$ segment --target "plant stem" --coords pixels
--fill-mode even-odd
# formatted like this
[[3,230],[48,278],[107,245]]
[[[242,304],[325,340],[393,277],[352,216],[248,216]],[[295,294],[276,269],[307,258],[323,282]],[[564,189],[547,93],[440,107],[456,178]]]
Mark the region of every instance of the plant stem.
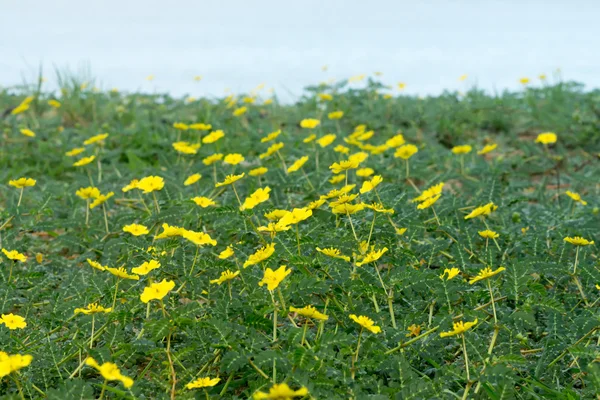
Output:
[[358,337],[357,345],[355,353],[352,359],[351,374],[353,381],[355,377],[355,365],[358,359],[359,351],[360,350],[361,338],[363,331],[364,328],[361,327]]
[[396,323],[393,306],[393,289],[390,289],[388,293],[387,300],[388,298],[388,306],[392,323],[393,328],[396,329],[397,329]]
[[489,290],[493,312],[494,320],[495,324],[497,324],[497,318],[495,304],[493,292],[490,281],[491,280],[487,279],[487,285]]
[[90,349],[93,348],[93,343],[95,327],[95,314],[92,314],[92,325],[91,329],[90,344]]
[[191,268],[189,275],[190,276],[192,276],[195,265],[199,250],[199,246],[196,246],[196,250],[195,254]]
[[300,240],[299,229],[299,224],[296,224],[296,233],[297,245],[298,255],[301,256]]
[[89,206],[90,202],[89,199],[90,198],[86,199],[86,218],[85,222],[86,226],[89,226]]
[[467,351],[466,347],[466,343],[464,334],[465,333],[461,334],[462,338],[463,348],[464,357],[465,361],[466,373],[467,377],[467,381],[471,381],[470,380],[469,363]]
[[103,397],[106,389],[107,384],[107,380],[105,379],[103,383],[102,389],[98,400],[102,400]]
[[574,275],[576,274],[576,270],[578,262],[578,257],[580,246],[577,246],[576,249],[576,255],[574,265],[573,273]]
[[20,190],[20,193],[18,201],[17,207],[18,209],[21,203],[24,190],[23,186]]
[[120,278],[117,278],[117,282],[115,288],[114,297],[113,295],[112,311],[116,310],[115,309],[117,295],[119,283],[120,283]]
[[102,206],[104,218],[106,233],[108,234],[110,233],[109,230],[107,218],[106,208],[103,202]]
[[155,206],[157,214],[160,213],[160,209],[156,196],[155,192],[153,190],[152,195],[153,195],[153,199]]
[[305,321],[304,327],[303,328],[303,332],[301,342],[301,346],[304,346],[305,339],[308,325],[308,317]]
[[356,234],[355,229],[353,224],[352,219],[349,213],[350,212],[347,212],[347,216],[348,216],[355,239],[358,242],[356,243],[360,243],[360,242]]

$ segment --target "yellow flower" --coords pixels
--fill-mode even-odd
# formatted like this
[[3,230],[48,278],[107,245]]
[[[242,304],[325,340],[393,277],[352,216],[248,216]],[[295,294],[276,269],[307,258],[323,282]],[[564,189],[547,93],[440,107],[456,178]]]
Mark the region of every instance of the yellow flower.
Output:
[[551,132],[546,132],[544,133],[540,133],[537,137],[535,141],[537,143],[541,143],[545,145],[550,144],[556,143],[557,139],[557,135],[555,133]]
[[407,329],[409,332],[410,333],[406,334],[406,337],[410,337],[413,336],[415,337],[419,335],[421,331],[421,327],[420,325],[412,324],[412,325],[407,328]]
[[30,365],[33,358],[31,355],[10,355],[0,350],[0,379],[9,374],[27,366]]
[[152,300],[161,300],[173,289],[175,285],[174,281],[169,281],[163,278],[162,282],[152,283],[144,289],[142,294],[140,295],[140,299],[143,303],[147,303]]
[[214,143],[225,136],[224,132],[221,130],[212,131],[209,135],[205,136],[202,140],[203,143],[208,144]]
[[334,176],[327,181],[332,184],[336,184],[341,182],[345,180],[345,174],[339,174]]
[[490,202],[483,206],[478,207],[474,209],[471,213],[464,217],[465,220],[474,218],[480,216],[486,216],[497,209],[499,207],[492,202]]
[[392,209],[386,209],[384,205],[381,203],[374,202],[370,205],[364,205],[368,208],[376,212],[382,213],[393,214],[394,214],[394,210]]
[[216,246],[217,242],[208,234],[203,232],[197,232],[190,230],[183,229],[182,237],[198,246],[208,245]]
[[227,175],[224,181],[223,182],[219,182],[215,184],[215,187],[219,187],[232,184],[233,183],[241,179],[245,176],[245,173],[243,173],[239,175]]
[[87,199],[96,198],[100,196],[100,192],[98,188],[89,186],[91,187],[80,188],[80,189],[76,191],[76,195],[82,199],[87,200]]
[[202,175],[198,173],[197,173],[190,175],[184,182],[184,186],[188,186],[193,184],[200,180],[202,177]]
[[110,135],[107,133],[103,133],[105,134],[100,134],[93,136],[90,138],[84,141],[83,145],[88,145],[100,142],[102,142]]
[[382,181],[383,183],[383,179],[380,175],[376,175],[369,181],[367,181],[363,182],[360,192],[362,194],[367,193],[371,191],[377,187]]
[[280,384],[275,384],[270,388],[268,393],[257,391],[253,396],[253,400],[291,400],[295,397],[303,397],[308,395],[309,393],[307,388],[303,387],[295,391],[290,388],[285,382]]
[[581,194],[575,193],[577,192],[566,191],[565,194],[569,196],[573,201],[578,202],[585,206],[586,204],[587,206],[587,202],[582,199],[580,195]]
[[145,193],[149,193],[162,190],[164,186],[164,178],[157,176],[149,176],[141,179],[137,184],[137,188],[141,190]]
[[311,305],[309,305],[302,308],[298,308],[291,306],[290,306],[289,310],[290,312],[294,312],[307,318],[310,318],[324,321],[328,319],[328,316],[322,313],[315,309],[315,307]]
[[35,186],[36,182],[36,180],[35,179],[23,177],[15,180],[9,180],[9,185],[18,188],[30,187]]
[[358,152],[349,156],[348,160],[352,162],[356,162],[359,164],[363,162],[369,157],[368,153],[362,152]]
[[344,203],[333,207],[332,212],[335,214],[353,214],[363,210],[367,206],[363,203],[353,204],[348,203]]
[[493,271],[490,267],[487,267],[481,270],[480,270],[477,276],[469,280],[469,284],[472,284],[481,280],[483,280],[491,277],[505,270],[504,266],[497,269]]
[[86,261],[88,262],[88,264],[94,268],[99,270],[102,271],[106,270],[107,267],[103,266],[98,262],[92,260],[88,258]]
[[175,129],[186,131],[190,128],[189,127],[187,124],[180,122],[176,122],[172,124]]
[[356,266],[361,266],[368,263],[374,262],[381,258],[388,250],[387,246],[379,250],[375,250],[374,246],[372,246],[370,252],[368,253],[363,257],[362,257],[361,261],[356,262]]
[[446,280],[450,280],[457,276],[460,272],[461,271],[457,268],[451,268],[449,269],[444,269],[444,271],[440,276],[440,277],[443,281],[444,277],[446,277]]
[[180,141],[172,143],[172,147],[178,152],[184,154],[197,154],[198,149],[200,148],[200,144],[192,144],[188,142],[184,141]]
[[295,208],[290,212],[286,212],[284,216],[279,220],[279,224],[284,225],[293,225],[303,221],[309,218],[313,214],[312,210],[311,210],[306,207],[301,208]]
[[270,232],[272,237],[277,232],[286,231],[292,228],[288,225],[286,225],[279,223],[274,223],[270,222],[267,226],[261,226],[256,229],[261,232]]
[[85,315],[89,315],[99,313],[110,313],[112,310],[112,308],[106,308],[102,306],[97,303],[89,303],[86,308],[77,308],[74,310],[74,314],[77,314],[81,313]]
[[317,94],[317,96],[320,100],[325,101],[331,101],[333,98],[334,97],[330,94],[324,93],[321,93]]
[[234,255],[234,251],[231,245],[229,245],[225,250],[221,251],[219,255],[218,256],[219,259],[226,259]]
[[237,108],[233,111],[233,115],[236,116],[240,116],[246,113],[248,109],[246,106],[242,106],[242,107]]
[[402,82],[399,82],[397,85],[398,89],[400,90],[404,90],[406,87],[406,83]]
[[402,235],[406,232],[408,228],[395,228],[395,231],[397,235]]
[[122,375],[119,369],[116,364],[110,362],[106,362],[100,365],[92,357],[88,357],[85,361],[86,365],[90,366],[96,369],[102,376],[106,380],[111,381],[118,380],[123,384],[125,388],[130,388],[134,383],[133,379],[126,376]]
[[251,254],[243,265],[244,268],[260,263],[264,261],[270,257],[274,253],[275,247],[275,242],[260,248],[255,253]]
[[151,260],[143,263],[138,267],[134,267],[131,271],[135,274],[138,275],[146,275],[150,272],[155,269],[160,268],[161,264],[157,261],[155,260]]
[[260,154],[259,157],[261,159],[267,158],[268,157],[275,153],[284,147],[284,143],[280,142],[279,143],[275,143],[270,146],[265,153]]
[[588,241],[588,240],[581,237],[575,236],[577,237],[566,237],[565,236],[564,241],[572,244],[578,246],[586,246],[594,244],[594,241]]
[[523,77],[519,79],[519,82],[523,85],[527,85],[530,81],[530,79],[526,77]]
[[308,160],[309,158],[308,156],[304,156],[294,162],[289,168],[288,166],[287,172],[290,173],[298,171]]
[[434,204],[441,198],[441,194],[438,194],[437,196],[431,197],[417,205],[417,209],[424,209],[428,208]]
[[110,198],[114,195],[114,192],[110,192],[105,195],[101,194],[95,198],[93,202],[90,204],[89,208],[92,209],[104,203]]
[[109,272],[115,276],[122,279],[139,280],[139,276],[138,275],[134,275],[127,273],[126,269],[122,267],[117,268],[109,267],[105,267],[105,270]]
[[9,330],[24,329],[27,325],[25,318],[20,316],[10,313],[8,314],[2,314],[0,317],[0,324],[4,324]]
[[156,236],[156,239],[160,239],[178,236],[182,236],[185,230],[184,228],[179,227],[175,226],[171,226],[166,223],[162,223],[163,232]]
[[359,162],[355,160],[352,160],[348,159],[350,160],[345,160],[338,162],[340,163],[335,163],[330,166],[329,169],[331,169],[334,174],[338,174],[344,171],[357,168],[359,166]]
[[271,194],[269,194],[271,190],[269,187],[259,188],[243,201],[245,202],[239,207],[241,211],[249,209],[252,209],[259,204],[269,200]]
[[308,129],[313,129],[319,125],[320,125],[320,120],[316,119],[308,118],[310,119],[304,119],[300,122],[300,126],[303,128]]
[[133,189],[138,189],[139,180],[137,179],[133,179],[129,184],[122,188],[123,193],[124,192],[127,192]]
[[199,206],[203,208],[206,208],[213,205],[217,205],[216,204],[212,199],[205,197],[195,197],[191,199]]
[[26,136],[31,137],[35,137],[36,135],[32,130],[25,128],[21,129],[20,128],[20,133]]
[[212,127],[212,125],[211,124],[199,123],[194,123],[189,125],[189,129],[197,130],[201,130],[206,131],[211,129]]
[[497,144],[493,143],[494,144],[489,144],[485,146],[479,151],[476,153],[479,155],[484,155],[496,149],[497,148]]
[[482,231],[479,231],[478,234],[482,237],[488,239],[494,239],[499,237],[499,235],[497,232],[490,230],[486,230]]
[[8,258],[13,261],[26,262],[27,258],[24,254],[20,253],[16,250],[11,250],[9,251],[2,247],[2,251],[4,255]]
[[310,135],[304,139],[303,140],[304,143],[309,143],[315,140],[317,136],[314,134],[312,134]]
[[252,176],[259,176],[264,175],[267,171],[268,173],[268,168],[264,167],[259,167],[249,171],[249,175]]
[[29,104],[25,104],[21,103],[11,111],[12,116],[13,115],[17,115],[26,111],[29,109]]
[[65,153],[65,155],[70,157],[78,155],[85,151],[85,148],[81,147],[82,148],[75,148]]
[[455,146],[451,149],[452,153],[459,155],[462,154],[467,154],[472,151],[472,146],[468,145],[458,145],[460,146]]
[[463,323],[462,321],[461,321],[453,323],[453,329],[452,331],[442,332],[440,333],[440,337],[448,337],[456,335],[465,334],[463,333],[474,326],[478,323],[478,319],[473,320],[475,321]]
[[205,164],[207,166],[211,165],[216,162],[222,159],[223,158],[223,154],[219,153],[215,153],[217,154],[213,154],[203,159],[203,164]]
[[237,153],[233,153],[225,156],[223,162],[224,160],[224,163],[232,165],[236,165],[244,161],[244,157],[241,154]]
[[73,166],[79,167],[80,166],[84,166],[94,161],[96,157],[95,155],[91,155],[93,156],[84,157],[74,163],[73,162]]
[[401,158],[405,160],[407,160],[412,157],[412,156],[418,152],[418,147],[412,144],[406,144],[397,148],[394,154],[395,159],[396,158]]
[[271,141],[275,139],[281,134],[281,130],[277,130],[268,134],[266,137],[261,138],[261,143],[263,143]]
[[397,134],[386,141],[387,146],[392,148],[396,148],[405,144],[405,140],[402,134]]
[[130,224],[123,227],[123,231],[131,234],[135,236],[138,236],[148,234],[149,232],[148,228],[146,226],[138,224]]
[[336,111],[328,113],[328,118],[331,120],[337,120],[342,118],[344,114],[344,112],[342,111]]
[[374,325],[374,321],[371,319],[365,316],[357,316],[353,314],[352,313],[349,317],[354,321],[359,324],[362,328],[366,329],[375,334],[377,334],[381,332],[381,328],[378,326]]
[[219,383],[220,382],[220,378],[201,377],[187,384],[186,387],[188,389],[195,389],[208,387],[212,387]]
[[334,149],[335,152],[343,154],[348,154],[350,150],[349,148],[340,144],[341,145],[337,145]]
[[233,279],[239,275],[241,271],[232,272],[229,270],[225,270],[227,271],[222,272],[219,278],[218,279],[210,280],[211,285],[212,284],[216,284],[220,285],[223,283]]
[[371,168],[361,168],[356,171],[356,175],[360,177],[368,177],[374,174],[375,171]]
[[365,74],[361,74],[359,75],[351,76],[348,80],[349,83],[359,82],[363,80],[366,76]]
[[51,106],[55,108],[59,108],[61,107],[61,103],[58,101],[54,99],[49,99],[47,103]]
[[292,271],[291,269],[287,270],[285,265],[283,265],[275,271],[270,268],[268,268],[265,270],[263,279],[257,284],[260,286],[267,285],[268,290],[272,291],[276,289],[286,276],[287,277]]
[[348,256],[342,255],[339,249],[333,248],[328,248],[322,249],[318,247],[317,246],[316,250],[321,253],[329,257],[341,259],[348,262],[350,261],[350,257]]

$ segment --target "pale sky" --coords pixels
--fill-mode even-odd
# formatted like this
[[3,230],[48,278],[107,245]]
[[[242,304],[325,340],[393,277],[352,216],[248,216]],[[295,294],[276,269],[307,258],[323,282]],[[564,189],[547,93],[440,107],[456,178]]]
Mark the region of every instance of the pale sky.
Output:
[[[87,70],[100,87],[128,90],[168,91],[175,95],[222,95],[227,87],[235,92],[246,91],[261,83],[274,88],[280,96],[293,98],[299,96],[304,86],[333,78],[340,79],[381,70],[384,83],[406,82],[408,93],[429,94],[438,93],[444,89],[462,89],[466,85],[457,80],[460,75],[469,74],[468,85],[476,84],[488,90],[518,87],[518,79],[523,76],[534,78],[543,73],[550,75],[559,67],[565,79],[582,81],[589,87],[600,87],[600,54],[598,50],[600,1],[521,0],[483,1],[304,0],[297,2],[274,0],[237,1],[208,1],[104,0],[100,1],[56,0],[49,2],[34,0],[0,0],[0,87],[33,80],[42,62],[45,74],[52,84],[55,67]],[[146,82],[145,76],[155,74],[154,82]],[[193,82],[194,75],[203,75],[202,82]],[[330,66],[327,72],[320,71],[323,65]]]

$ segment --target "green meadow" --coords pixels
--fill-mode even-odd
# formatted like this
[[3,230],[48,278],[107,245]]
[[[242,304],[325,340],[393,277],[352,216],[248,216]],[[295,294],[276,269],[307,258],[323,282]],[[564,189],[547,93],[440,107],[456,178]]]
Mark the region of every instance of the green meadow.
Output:
[[600,263],[598,259],[600,216],[600,93],[573,82],[543,80],[524,84],[520,91],[491,94],[474,88],[425,97],[406,95],[369,76],[357,90],[346,81],[309,87],[294,103],[284,103],[264,89],[221,98],[174,98],[168,95],[103,91],[74,79],[61,79],[61,91],[47,92],[41,83],[0,91],[0,398],[14,399],[594,399],[600,392]]

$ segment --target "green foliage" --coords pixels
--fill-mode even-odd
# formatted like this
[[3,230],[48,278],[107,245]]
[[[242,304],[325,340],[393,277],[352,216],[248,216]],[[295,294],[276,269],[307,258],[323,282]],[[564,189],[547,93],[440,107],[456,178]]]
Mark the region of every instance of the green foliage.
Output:
[[[580,84],[565,82],[492,96],[476,89],[421,99],[407,96],[383,98],[379,82],[369,81],[365,89],[348,89],[345,82],[312,88],[294,105],[267,103],[258,95],[252,104],[234,98],[186,101],[159,94],[100,92],[64,75],[61,97],[42,91],[41,84],[18,95],[6,90],[0,92],[0,109],[7,111],[0,123],[0,247],[27,254],[27,262],[14,264],[3,255],[0,264],[0,312],[25,317],[27,328],[12,330],[0,324],[0,352],[33,355],[32,364],[0,380],[0,394],[55,399],[116,398],[203,398],[205,389],[187,390],[186,384],[200,377],[221,378],[205,395],[215,398],[247,398],[282,381],[294,389],[306,387],[313,399],[387,399],[460,398],[497,399],[593,398],[600,391],[598,302],[600,278],[597,245],[577,247],[562,241],[568,235],[598,241],[599,211],[600,91],[584,92]],[[399,133],[420,149],[409,161],[410,177],[403,159],[394,157],[394,149],[371,155],[359,166],[372,168],[384,182],[353,202],[380,202],[394,214],[377,213],[368,208],[350,216],[333,213],[327,203],[313,210],[312,216],[273,237],[255,228],[267,225],[266,211],[304,207],[345,183],[331,184],[328,166],[348,157],[333,150],[338,145],[348,146],[352,155],[368,144],[377,146]],[[205,122],[226,133],[217,143],[204,143],[194,155],[177,154],[171,144],[180,140],[198,144],[209,132],[174,129],[174,122]],[[94,270],[85,260],[97,260],[102,266],[133,268],[154,258],[162,266],[137,280],[120,280],[106,271]],[[129,389],[114,380],[105,385],[100,373],[84,363],[86,357],[115,364],[136,383]],[[156,239],[163,223],[210,235],[218,245],[198,246],[181,237]],[[116,193],[103,206],[93,208],[86,226],[86,202],[74,193],[91,182],[103,193]],[[163,177],[166,186],[155,194],[121,190],[132,180],[152,175]],[[140,295],[147,286],[165,279],[175,281],[175,287],[162,301],[140,302]],[[445,181],[442,197],[430,208],[420,210],[410,201],[426,188]],[[265,268],[278,269],[282,264],[293,270],[272,294],[261,285]],[[250,210],[240,211],[238,202],[265,185],[271,188],[270,199]],[[224,164],[206,165],[201,160],[214,153],[241,153],[246,160],[237,166]],[[255,266],[240,268],[249,255],[273,240],[276,254]],[[363,240],[378,249],[389,249],[377,261],[357,267]],[[258,158],[274,142],[262,143],[259,139],[280,128],[283,149],[267,158]],[[309,305],[330,317],[323,322],[287,312],[289,308]],[[73,313],[93,301],[110,308],[116,292],[114,311],[93,316]],[[376,133],[361,144],[344,141],[360,123]],[[453,321],[479,321],[462,336],[440,337],[440,332],[453,330]],[[382,331],[374,335],[350,319],[349,314],[369,316]],[[327,148],[303,141],[311,132],[319,136],[332,132],[338,136]],[[499,208],[486,217],[464,220],[473,209],[493,201]],[[559,142],[547,147],[534,142],[538,132],[556,131]],[[35,178],[36,186],[24,188],[20,206],[20,191],[7,183],[21,177]],[[151,233],[135,237],[121,230],[130,223],[144,224]],[[469,281],[485,267],[505,271],[470,285]],[[306,155],[310,158],[301,171],[287,174],[283,167]],[[246,176],[235,184],[216,188],[213,181],[244,172]],[[9,112],[28,95],[34,96],[28,111],[14,116]],[[209,283],[226,270],[241,271],[237,277],[220,285]],[[338,248],[351,262],[317,253],[316,248]],[[211,197],[218,205],[201,208],[190,199],[197,196]],[[350,169],[348,179],[357,195],[364,180]],[[470,143],[474,150],[465,156],[453,155],[451,147]],[[321,125],[312,130],[299,127],[303,118],[320,118]],[[101,143],[83,146],[84,140],[106,131],[110,136]],[[97,159],[84,167],[72,167],[74,161],[93,154]],[[439,279],[445,269],[458,268],[461,272],[451,280]],[[587,205],[578,204],[565,195],[566,190],[580,193]],[[203,174],[200,182],[184,187],[184,180],[193,173]],[[477,155],[477,151],[490,142],[499,147],[488,155]],[[487,241],[477,233],[489,228],[501,236]],[[263,165],[270,170],[261,177],[249,176],[249,171]],[[64,154],[76,147],[86,147],[85,153],[71,158]],[[230,244],[236,256],[224,259],[217,257]],[[327,112],[345,111],[341,120],[327,120]],[[231,112],[244,104],[248,113],[235,117]],[[35,139],[19,134],[23,127],[35,131]],[[320,101],[317,93],[332,93],[332,101]],[[61,101],[60,109],[47,105],[50,98]],[[470,380],[466,376],[465,349],[468,353]],[[274,311],[279,315],[273,340]]]

